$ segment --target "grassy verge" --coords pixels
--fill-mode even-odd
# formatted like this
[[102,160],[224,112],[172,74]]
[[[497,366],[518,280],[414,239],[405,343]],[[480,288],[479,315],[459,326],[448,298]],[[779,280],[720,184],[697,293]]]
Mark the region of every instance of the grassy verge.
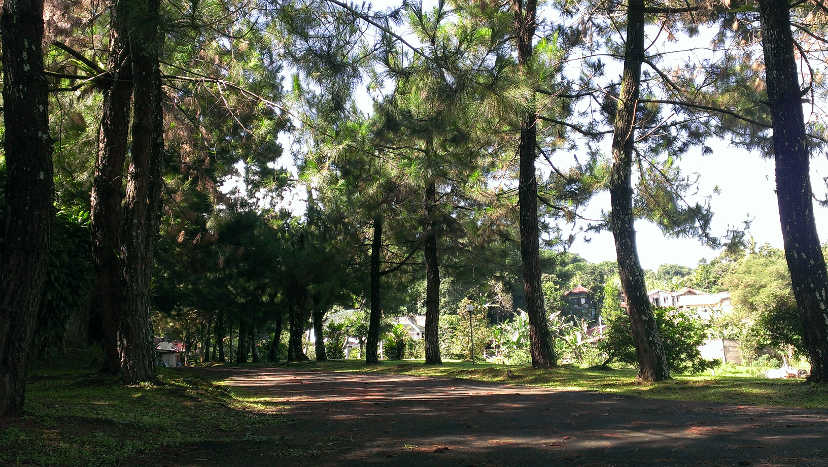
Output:
[[728,366],[707,375],[676,375],[673,380],[651,384],[643,384],[636,381],[636,372],[631,369],[615,369],[607,370],[585,369],[567,365],[548,370],[537,370],[530,368],[483,363],[473,364],[466,362],[448,362],[441,365],[423,365],[421,361],[384,362],[379,365],[366,366],[362,361],[352,361],[310,362],[287,365],[292,368],[317,369],[339,372],[381,372],[429,377],[444,377],[486,382],[517,384],[548,387],[565,390],[587,390],[623,394],[646,398],[719,402],[747,405],[778,406],[828,409],[828,387],[804,383],[802,379],[782,380],[771,380],[757,376],[758,371],[751,368]]
[[0,465],[114,465],[168,447],[192,445],[218,439],[226,441],[242,440],[261,435],[263,426],[280,422],[280,417],[271,415],[280,409],[275,403],[234,393],[228,389],[194,377],[184,377],[172,371],[162,371],[157,385],[122,386],[114,379],[91,374],[86,370],[40,370],[33,374],[27,387],[26,415],[21,419],[0,421]]

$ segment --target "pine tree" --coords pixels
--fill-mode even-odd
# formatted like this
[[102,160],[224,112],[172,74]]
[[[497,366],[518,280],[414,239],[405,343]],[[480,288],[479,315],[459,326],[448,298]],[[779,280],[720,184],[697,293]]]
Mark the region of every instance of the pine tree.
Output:
[[656,381],[669,378],[666,354],[647,295],[644,273],[639,263],[634,229],[633,194],[631,177],[635,136],[636,113],[640,93],[641,65],[644,54],[644,34],[645,24],[643,0],[630,0],[627,10],[627,29],[624,68],[616,112],[612,146],[613,162],[610,178],[611,210],[611,226],[615,240],[619,273],[625,294],[639,366],[639,378],[645,381]]
[[760,0],[759,4],[767,90],[773,129],[773,145],[776,168],[776,188],[785,253],[804,334],[803,338],[811,366],[810,381],[828,383],[828,275],[817,232],[813,209],[809,166],[810,150],[805,128],[798,71],[790,22],[790,3],[786,0]]
[[27,356],[37,319],[43,284],[45,280],[51,228],[54,220],[53,203],[54,191],[51,141],[48,122],[48,86],[43,71],[43,0],[8,0],[3,3],[0,31],[2,41],[4,144],[7,173],[0,237],[0,417],[22,415],[24,406]]

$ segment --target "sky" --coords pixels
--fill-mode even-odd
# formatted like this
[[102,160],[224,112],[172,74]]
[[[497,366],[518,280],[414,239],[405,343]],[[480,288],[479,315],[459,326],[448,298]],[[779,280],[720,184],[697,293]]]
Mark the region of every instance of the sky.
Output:
[[[712,195],[711,204],[714,215],[712,225],[714,234],[723,234],[729,226],[738,227],[748,218],[752,221],[747,235],[759,244],[767,243],[779,248],[783,245],[776,201],[773,160],[760,158],[759,154],[732,147],[721,141],[711,145],[714,154],[702,156],[699,151],[692,152],[681,159],[681,166],[691,172],[699,173],[699,193],[712,194],[716,186],[720,193]],[[701,258],[711,259],[720,253],[707,247],[697,240],[685,238],[668,238],[652,223],[639,220],[636,224],[638,250],[641,263],[645,269],[655,269],[662,264],[679,264],[690,267],[696,266]],[[581,238],[574,243],[570,250],[593,262],[616,259],[611,232],[592,235],[588,242]],[[812,159],[812,186],[817,197],[825,198],[828,172],[828,160],[825,155],[819,155]],[[828,242],[828,209],[815,205],[815,214],[818,231],[821,241]],[[609,197],[604,194],[595,199],[589,208],[596,212],[609,209]]]

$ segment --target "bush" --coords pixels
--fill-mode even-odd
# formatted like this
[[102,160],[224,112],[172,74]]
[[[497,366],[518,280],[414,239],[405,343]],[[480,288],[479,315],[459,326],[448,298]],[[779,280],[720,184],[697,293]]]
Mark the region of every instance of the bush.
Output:
[[344,349],[347,336],[345,323],[337,323],[331,322],[326,326],[325,333],[326,340],[325,343],[325,349],[327,358],[332,359],[345,359],[345,354]]
[[513,320],[505,322],[493,327],[492,332],[495,345],[495,361],[498,363],[505,363],[511,365],[525,365],[531,363],[529,348],[529,332],[528,317],[524,312],[520,312],[515,315]]
[[[698,373],[718,365],[719,361],[708,361],[703,359],[698,348],[704,342],[709,326],[691,312],[669,308],[654,307],[653,312],[664,343],[669,368],[672,373]],[[607,364],[614,361],[637,365],[637,359],[631,331],[630,319],[626,312],[622,311],[606,317],[608,326],[605,339],[599,344],[599,348],[608,355]]]
[[386,334],[383,340],[383,346],[386,359],[391,360],[402,360],[405,355],[406,349],[408,345],[408,341],[411,340],[405,327],[401,324],[397,324]]

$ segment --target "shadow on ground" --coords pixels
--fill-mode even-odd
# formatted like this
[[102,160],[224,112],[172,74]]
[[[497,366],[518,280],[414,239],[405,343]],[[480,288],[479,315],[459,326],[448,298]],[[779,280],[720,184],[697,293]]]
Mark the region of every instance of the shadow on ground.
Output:
[[225,379],[228,385],[287,407],[280,414],[285,422],[254,439],[233,443],[208,443],[171,449],[155,460],[168,465],[350,465],[377,464],[410,465],[645,465],[828,465],[828,411],[643,399],[602,393],[579,392],[383,374],[350,374],[270,368],[216,368],[193,370],[209,377]]

